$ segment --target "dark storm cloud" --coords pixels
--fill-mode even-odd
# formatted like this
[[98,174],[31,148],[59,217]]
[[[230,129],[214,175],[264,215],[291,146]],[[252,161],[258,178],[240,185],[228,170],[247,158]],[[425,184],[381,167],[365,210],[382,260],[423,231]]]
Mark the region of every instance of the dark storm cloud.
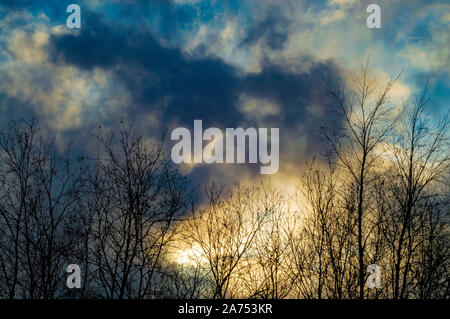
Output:
[[[96,67],[113,71],[115,75],[131,94],[131,104],[127,109],[131,120],[139,118],[141,114],[154,111],[162,113],[163,126],[182,125],[191,128],[195,119],[202,119],[205,127],[215,126],[223,128],[228,127],[238,127],[244,125],[258,127],[258,123],[250,118],[246,119],[239,109],[238,102],[241,94],[274,102],[281,108],[279,114],[266,116],[262,119],[266,127],[280,127],[281,160],[283,160],[283,139],[306,139],[309,150],[320,148],[317,132],[313,128],[319,125],[318,121],[330,122],[331,112],[325,112],[321,118],[310,117],[305,108],[314,102],[319,107],[325,107],[327,96],[324,89],[324,83],[340,81],[338,73],[333,63],[314,63],[313,58],[304,57],[312,67],[306,72],[292,72],[288,67],[267,62],[263,64],[262,72],[255,74],[245,74],[218,58],[190,56],[179,49],[165,46],[146,28],[122,28],[118,25],[104,23],[100,16],[91,13],[87,18],[92,21],[87,28],[82,29],[80,35],[52,36],[51,53],[55,63],[70,64],[82,69],[90,70]],[[286,161],[295,161],[305,154],[301,154],[298,158],[287,158]]]
[[81,3],[71,0],[0,0],[0,9],[4,8],[8,10],[26,10],[34,14],[44,13],[55,21],[61,22],[66,19],[66,9],[69,4],[76,3]]
[[[18,119],[26,117],[27,118],[36,118],[36,115],[33,110],[32,106],[18,100],[10,97],[0,92],[0,110],[1,114],[0,119],[0,127],[3,128],[7,126],[8,122],[12,119]],[[3,108],[11,105],[17,107],[10,107],[4,110]]]
[[[149,31],[132,29],[121,29],[117,26],[107,25],[101,22],[98,16],[91,15],[92,23],[89,28],[82,29],[81,36],[67,35],[53,38],[52,45],[52,55],[55,63],[67,63],[87,70],[97,67],[114,70],[117,77],[132,94],[134,106],[147,108],[164,96],[172,96],[170,106],[164,117],[166,121],[177,115],[186,122],[190,122],[195,118],[232,119],[238,116],[233,108],[238,82],[237,73],[234,68],[217,59],[192,59],[183,54],[179,49],[164,47]],[[232,124],[232,120],[224,122]]]
[[87,27],[82,28],[81,36],[68,35],[54,38],[52,44],[54,46],[52,51],[53,57],[55,63],[66,63],[74,65],[82,69],[91,69],[95,67],[103,67],[107,68],[117,63],[117,59],[121,57],[122,53],[117,51],[122,50],[122,43],[127,40],[123,33],[119,33],[115,31],[115,26],[108,26],[101,22],[101,15],[92,12],[88,12],[83,14],[83,20],[88,20],[85,23]]
[[255,26],[249,29],[245,38],[241,43],[241,45],[246,46],[252,45],[263,39],[264,43],[269,47],[274,50],[282,50],[289,36],[288,31],[289,22],[285,19],[280,14],[276,14],[277,10],[276,9],[274,14],[268,17],[261,22],[260,22]]
[[[333,63],[316,62],[312,57],[302,56],[308,71],[299,72],[282,63],[263,62],[260,73],[247,73],[210,54],[202,54],[198,49],[193,57],[172,44],[170,37],[181,24],[189,24],[194,14],[186,8],[177,7],[166,1],[143,1],[131,2],[121,1],[118,10],[112,15],[110,9],[90,11],[83,7],[82,20],[82,29],[71,34],[52,35],[48,49],[51,61],[58,65],[72,65],[79,69],[88,71],[100,68],[110,71],[117,83],[127,89],[130,96],[130,104],[125,107],[124,117],[135,122],[141,121],[145,114],[158,113],[162,126],[171,129],[176,125],[192,128],[194,119],[202,119],[204,127],[280,127],[280,170],[286,162],[293,163],[305,158],[309,154],[300,154],[300,147],[311,153],[322,148],[316,128],[322,123],[333,120],[333,113],[326,111],[327,99],[323,84],[340,81],[339,73]],[[282,49],[287,39],[289,22],[274,11],[248,31],[241,45],[250,46],[261,40],[273,50]],[[275,103],[280,108],[278,113],[254,117],[240,110],[239,104],[243,95]],[[159,26],[167,26],[156,33],[145,19],[147,13],[158,11]],[[204,181],[214,170],[214,166],[207,166],[193,172],[195,181]],[[15,8],[26,7],[26,2],[32,10],[38,10],[37,1],[24,1],[15,4]],[[84,139],[82,132],[66,131],[65,135],[71,139]],[[308,110],[312,107],[325,108],[322,116],[313,116]],[[119,119],[111,117],[106,124],[117,123]],[[249,166],[251,171],[260,174],[257,167]],[[298,149],[288,149],[294,146],[298,144]],[[115,14],[121,18],[114,19]],[[12,105],[10,100],[6,105]]]

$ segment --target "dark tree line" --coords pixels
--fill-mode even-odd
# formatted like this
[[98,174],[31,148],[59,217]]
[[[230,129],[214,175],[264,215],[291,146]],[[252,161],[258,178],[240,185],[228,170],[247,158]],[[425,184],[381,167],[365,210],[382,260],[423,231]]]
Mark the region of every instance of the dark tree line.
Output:
[[[236,186],[228,190],[214,184],[203,185],[206,200],[196,203],[190,183],[171,162],[163,140],[150,140],[122,121],[116,133],[99,131],[95,137],[97,152],[87,158],[56,147],[53,139],[39,128],[37,121],[13,121],[0,132],[0,298],[295,298],[450,298],[450,254],[449,229],[450,183],[449,122],[447,117],[438,122],[431,121],[426,113],[427,99],[426,89],[411,103],[401,107],[392,105],[389,95],[396,82],[395,78],[379,88],[371,78],[366,64],[352,89],[332,89],[330,93],[342,121],[321,131],[331,150],[324,159],[307,162],[296,194],[288,194],[276,189],[266,182],[250,187]],[[81,288],[68,289],[66,267],[75,263],[81,267]],[[367,267],[375,263],[381,270],[381,288],[369,288],[366,283],[371,274]]]
[[[104,136],[100,130],[97,137],[98,151],[94,159],[78,158],[68,151],[61,155],[56,149],[53,140],[46,137],[39,129],[36,121],[11,122],[6,131],[0,132],[0,295],[5,298],[52,298],[76,296],[81,297],[132,298],[150,298],[157,295],[156,279],[160,274],[162,257],[173,237],[174,228],[190,205],[186,181],[170,164],[161,143],[151,143],[123,123],[117,138],[112,134]],[[71,292],[66,287],[66,267],[70,264],[78,264],[83,270],[82,288]]]

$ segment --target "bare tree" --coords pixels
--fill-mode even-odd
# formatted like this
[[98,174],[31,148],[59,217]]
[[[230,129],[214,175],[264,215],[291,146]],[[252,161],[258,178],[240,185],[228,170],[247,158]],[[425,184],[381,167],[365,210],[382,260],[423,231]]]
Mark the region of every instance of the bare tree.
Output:
[[188,223],[187,230],[189,241],[199,247],[202,259],[206,261],[206,266],[209,272],[213,285],[213,291],[212,298],[224,298],[233,296],[233,292],[230,286],[236,281],[241,268],[249,266],[247,259],[255,241],[258,232],[261,228],[270,212],[261,205],[261,190],[257,188],[242,188],[238,185],[236,191],[232,192],[227,196],[222,197],[222,190],[213,185],[206,188],[207,203],[203,208],[194,211]]
[[426,200],[422,201],[420,209],[422,212],[418,228],[419,228],[418,235],[415,239],[417,243],[414,253],[411,258],[411,274],[407,277],[410,282],[408,290],[402,288],[401,292],[406,291],[411,293],[407,296],[402,294],[400,297],[408,297],[413,296],[417,298],[425,299],[448,298],[450,294],[450,280],[449,276],[450,256],[450,239],[448,227],[449,223],[449,194],[448,190],[443,194],[438,191],[431,193],[431,196],[426,196]]
[[243,294],[242,296],[253,298],[278,299],[284,298],[290,295],[294,284],[297,279],[290,267],[289,248],[289,237],[295,231],[296,213],[291,208],[289,204],[290,200],[288,196],[282,192],[268,185],[262,185],[261,190],[261,196],[255,200],[262,201],[261,207],[267,214],[266,222],[262,226],[257,232],[254,244],[247,259],[247,267],[243,267],[239,276],[239,281]]
[[355,203],[357,227],[356,232],[356,238],[358,262],[358,274],[359,298],[364,298],[364,291],[367,263],[366,256],[366,244],[373,228],[372,225],[366,225],[373,205],[369,198],[372,185],[373,173],[377,165],[377,161],[382,153],[380,146],[386,141],[399,118],[395,113],[395,109],[389,102],[389,93],[398,78],[388,79],[385,85],[378,89],[375,82],[371,80],[367,64],[361,67],[361,75],[356,81],[356,88],[349,93],[339,89],[329,91],[334,100],[342,119],[342,123],[333,128],[323,129],[323,135],[331,148],[333,159],[339,167],[343,169],[349,176],[349,183],[355,187]]
[[122,122],[117,146],[112,132],[107,138],[100,131],[97,137],[100,147],[95,167],[95,171],[91,179],[91,196],[89,206],[92,216],[89,247],[90,251],[90,265],[95,273],[95,281],[103,296],[110,298],[150,298],[155,297],[158,274],[161,270],[161,261],[167,247],[173,237],[173,227],[189,206],[186,179],[180,176],[172,166],[163,146],[162,142],[150,142],[141,135],[136,134],[132,127]]
[[[181,176],[168,158],[163,139],[155,141],[138,134],[133,127],[122,122],[117,136],[112,132],[105,135],[100,128],[96,138],[98,150],[93,159],[73,155],[68,149],[60,151],[45,131],[39,129],[37,121],[12,121],[7,129],[0,131],[0,298],[318,298],[448,298],[450,293],[450,234],[449,229],[450,183],[449,120],[432,121],[424,110],[428,101],[425,88],[412,104],[394,108],[389,102],[389,93],[397,78],[388,80],[378,91],[365,64],[354,91],[330,90],[342,119],[335,127],[323,129],[323,133],[332,150],[325,163],[315,160],[308,162],[295,198],[264,183],[254,187],[235,186],[227,192],[213,184],[204,185],[206,199],[197,208],[186,178]],[[77,263],[82,269],[82,288],[75,291],[66,289],[66,266]],[[366,266],[376,264],[382,267],[382,289],[366,289]]]
[[211,285],[208,276],[207,270],[201,262],[200,260],[193,258],[192,263],[186,264],[173,261],[164,264],[164,273],[160,273],[161,277],[158,296],[161,298],[190,299],[208,298],[211,294]]
[[73,249],[79,239],[76,231],[70,232],[69,229],[74,230],[78,225],[72,223],[82,212],[81,200],[84,192],[86,170],[67,152],[61,157],[57,155],[52,139],[46,137],[38,128],[37,121],[27,121],[11,122],[7,131],[0,133],[0,152],[1,156],[0,175],[0,282],[1,295],[11,298],[55,298],[64,295],[65,268],[73,261]]
[[[434,223],[441,221],[435,220],[439,215],[433,216],[430,205],[434,206],[436,190],[430,193],[430,189],[440,182],[449,168],[450,160],[448,133],[449,122],[447,117],[443,118],[435,125],[428,119],[425,113],[425,107],[428,101],[425,88],[416,99],[412,107],[407,105],[396,134],[390,144],[392,148],[391,152],[393,156],[392,171],[388,173],[388,180],[383,186],[385,194],[391,195],[389,202],[391,207],[385,225],[384,234],[391,250],[392,270],[392,298],[403,298],[408,296],[408,278],[412,269],[413,255],[422,241],[418,236],[426,229],[432,232]],[[423,224],[426,214],[430,219],[431,224]]]
[[333,183],[332,174],[326,175],[320,171],[317,162],[314,161],[307,165],[306,173],[303,176],[300,192],[299,205],[303,212],[302,226],[301,230],[302,236],[292,241],[293,247],[293,255],[297,257],[296,262],[296,267],[302,288],[305,297],[321,299],[325,297],[327,275],[330,267],[328,255],[328,247],[330,226],[329,221],[334,208],[336,195]]

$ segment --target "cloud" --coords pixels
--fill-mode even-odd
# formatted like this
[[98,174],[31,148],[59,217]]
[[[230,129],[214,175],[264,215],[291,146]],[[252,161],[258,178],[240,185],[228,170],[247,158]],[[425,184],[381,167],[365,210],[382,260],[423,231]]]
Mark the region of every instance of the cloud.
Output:
[[280,107],[276,104],[264,99],[260,99],[249,96],[244,94],[239,97],[240,101],[239,102],[239,108],[242,113],[248,118],[252,120],[261,120],[268,116],[275,116],[280,114]]
[[278,8],[274,7],[274,13],[264,19],[263,21],[259,22],[254,26],[247,30],[247,34],[240,45],[250,46],[260,41],[263,41],[263,44],[267,46],[273,50],[279,50],[283,48],[288,38],[289,32],[289,21],[283,18],[282,14]]
[[186,5],[191,5],[196,4],[204,0],[172,0],[174,3]]
[[[447,20],[441,5],[411,1],[411,12],[404,14],[400,1],[381,2],[383,26],[392,26],[397,32],[376,32],[365,27],[365,2],[345,0],[313,1],[308,0],[176,1],[81,1],[83,28],[79,31],[68,30],[64,25],[65,12],[64,1],[44,5],[31,1],[3,2],[0,7],[9,8],[0,19],[0,100],[5,118],[23,114],[38,115],[48,127],[60,132],[62,143],[70,138],[82,140],[96,123],[112,127],[121,117],[136,122],[151,137],[162,127],[172,128],[182,126],[191,128],[195,119],[202,119],[205,127],[279,127],[281,144],[280,178],[292,175],[302,161],[310,155],[324,150],[317,129],[321,124],[340,120],[331,112],[324,84],[338,82],[345,85],[347,74],[371,56],[371,65],[379,75],[399,71],[403,67],[409,68],[394,94],[396,99],[402,99],[415,90],[412,80],[416,72],[446,72],[448,33],[443,23]],[[199,182],[218,175],[223,182],[245,176],[256,177],[260,169],[249,165],[202,165],[186,168],[185,172]],[[436,81],[441,83],[445,77],[439,76]],[[418,7],[422,14],[412,13]]]
[[[83,129],[90,126],[108,123],[121,112],[121,108],[128,105],[128,93],[114,81],[109,72],[97,68],[87,71],[69,65],[52,63],[50,51],[50,41],[53,36],[60,36],[67,32],[58,27],[53,27],[48,24],[48,18],[44,16],[37,18],[30,15],[19,15],[15,13],[10,13],[0,21],[4,31],[0,35],[0,104],[2,104],[2,125],[10,119],[38,117],[45,128],[54,131],[59,147],[64,147],[68,140],[67,134],[75,130],[81,130],[75,142],[83,144],[83,139],[90,134]],[[22,22],[21,27],[17,28],[17,19]]]
[[[79,35],[73,34],[52,35],[50,42],[50,55],[53,63],[89,72],[100,70],[119,82],[129,95],[129,104],[126,110],[130,119],[140,118],[140,114],[157,113],[162,124],[170,129],[181,126],[192,128],[194,119],[202,119],[205,127],[279,127],[282,141],[293,140],[291,145],[298,144],[296,150],[289,151],[282,146],[281,157],[286,162],[294,162],[308,155],[297,151],[303,149],[320,149],[316,133],[311,129],[319,126],[319,121],[329,121],[330,112],[325,112],[327,99],[323,84],[328,81],[340,81],[339,70],[331,61],[325,63],[316,61],[311,57],[303,57],[309,64],[308,70],[292,68],[286,63],[271,61],[260,61],[260,73],[245,73],[238,67],[210,54],[202,54],[195,50],[191,53],[175,47],[167,46],[148,29],[143,27],[138,29],[107,24],[101,19],[96,19],[89,28],[83,29]],[[204,179],[216,173],[218,166],[189,167],[194,177],[199,170]],[[241,174],[244,168],[237,165],[226,165],[230,179]],[[259,169],[248,166],[252,175],[259,174]],[[316,107],[323,110],[311,117],[311,110]],[[235,32],[229,29],[220,33],[226,38],[225,32]]]
[[359,2],[359,0],[330,0],[331,3],[334,4],[341,6],[347,5],[351,5],[355,4]]

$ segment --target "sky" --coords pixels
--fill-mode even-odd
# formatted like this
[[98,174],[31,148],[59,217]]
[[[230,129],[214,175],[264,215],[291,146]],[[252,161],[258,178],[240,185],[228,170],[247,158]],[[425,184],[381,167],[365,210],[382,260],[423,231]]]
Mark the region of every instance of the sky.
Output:
[[[433,119],[449,112],[450,34],[450,5],[447,1],[351,0],[131,0],[88,1],[0,0],[0,126],[4,127],[12,119],[37,117],[42,127],[56,137],[56,144],[62,149],[70,143],[80,152],[92,152],[91,134],[99,126],[115,129],[121,120],[132,122],[150,139],[157,136],[164,129],[171,130],[177,127],[193,127],[194,119],[202,119],[204,128],[280,127],[280,169],[271,179],[283,185],[294,185],[304,161],[325,151],[319,132],[320,126],[340,120],[332,108],[327,86],[337,84],[343,87],[349,86],[351,77],[368,58],[373,75],[381,81],[402,71],[401,78],[392,91],[392,103],[400,104],[411,100],[428,79],[430,96],[429,113]],[[179,169],[198,183],[214,180],[224,183],[253,182],[261,177],[257,166],[243,164],[215,164],[211,165],[184,165]],[[81,29],[68,29],[66,7],[72,3],[79,4],[81,9]],[[372,2],[381,7],[381,29],[368,29],[366,8]]]

